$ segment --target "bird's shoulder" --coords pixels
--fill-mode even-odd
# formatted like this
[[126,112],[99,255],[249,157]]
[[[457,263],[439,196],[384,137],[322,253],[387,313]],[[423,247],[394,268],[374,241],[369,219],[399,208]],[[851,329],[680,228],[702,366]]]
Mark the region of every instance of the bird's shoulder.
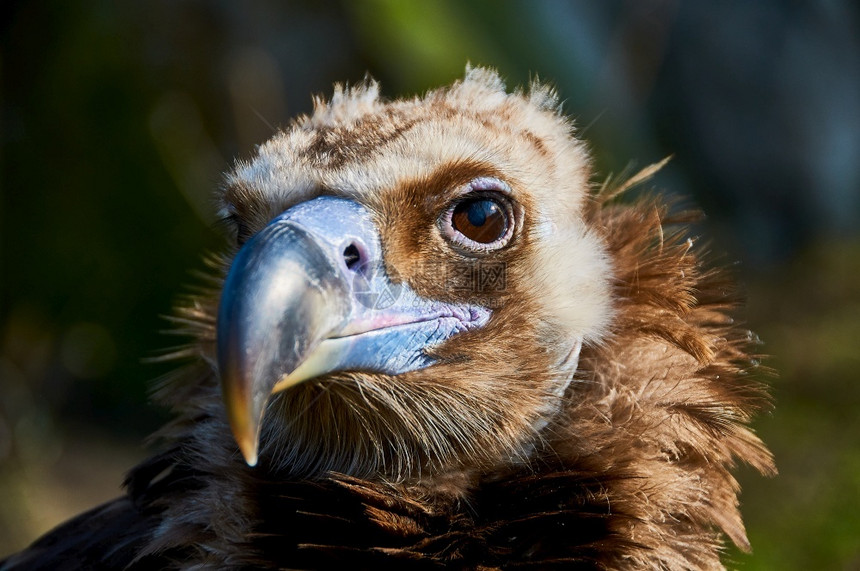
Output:
[[334,474],[324,481],[310,482],[258,481],[257,517],[249,553],[265,554],[266,560],[248,561],[256,566],[328,569],[348,564],[350,568],[383,569],[500,569],[515,563],[534,568],[599,569],[606,563],[608,555],[622,550],[628,540],[613,531],[626,524],[624,512],[610,510],[604,491],[609,484],[604,476],[558,465],[537,468],[533,466],[502,473],[446,478],[434,477],[419,485],[406,486]]
[[126,481],[127,493],[81,514],[61,524],[37,540],[27,548],[0,561],[0,571],[107,570],[126,569],[130,571],[160,570],[170,567],[170,563],[184,556],[174,552],[141,556],[162,523],[164,508],[158,500],[189,486],[189,475],[178,469],[163,475],[164,469],[172,467],[173,450],[150,458],[131,471]]

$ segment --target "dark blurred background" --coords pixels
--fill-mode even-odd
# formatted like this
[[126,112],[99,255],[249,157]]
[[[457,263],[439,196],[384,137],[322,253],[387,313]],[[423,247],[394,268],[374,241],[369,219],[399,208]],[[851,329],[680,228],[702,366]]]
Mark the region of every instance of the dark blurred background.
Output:
[[18,549],[63,518],[118,493],[122,473],[145,453],[140,440],[166,419],[166,413],[147,403],[147,389],[170,365],[141,363],[183,340],[160,334],[175,297],[198,280],[202,254],[224,246],[214,224],[213,192],[236,157],[245,157],[295,114],[309,111],[311,93],[329,94],[334,81],[357,82],[368,72],[381,81],[387,96],[415,94],[462,76],[466,61],[497,67],[512,88],[538,76],[554,82],[592,145],[600,176],[675,155],[655,184],[702,207],[709,217],[700,230],[737,268],[750,302],[743,316],[760,335],[780,377],[774,381],[777,409],[756,426],[775,452],[782,475],[769,481],[741,469],[742,503],[755,556],[730,552],[730,565],[746,569],[860,569],[860,69],[860,9],[854,0],[685,2],[652,0],[606,1],[385,0],[328,2],[154,0],[147,2],[48,0],[40,2],[5,1],[0,11],[0,391],[0,555]]

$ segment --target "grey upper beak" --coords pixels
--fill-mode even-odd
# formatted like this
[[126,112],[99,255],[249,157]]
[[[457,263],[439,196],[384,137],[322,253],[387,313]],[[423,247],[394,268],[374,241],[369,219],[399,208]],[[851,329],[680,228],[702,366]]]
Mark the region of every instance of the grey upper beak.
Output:
[[425,367],[434,363],[425,350],[451,336],[486,323],[491,312],[479,306],[445,303],[420,297],[404,283],[394,284],[384,267],[378,233],[369,211],[355,202],[335,197],[320,197],[288,209],[248,241],[238,253],[228,273],[221,296],[217,326],[217,359],[228,417],[236,440],[248,464],[254,465],[257,461],[260,431],[265,408],[271,394],[309,379],[338,370],[372,371],[395,375]]
[[256,464],[258,438],[264,407],[276,384],[299,366],[329,332],[337,328],[349,314],[349,290],[330,252],[326,252],[307,230],[287,220],[278,219],[260,232],[241,250],[233,263],[224,286],[218,316],[218,359],[223,391],[231,425],[242,452],[249,464]]

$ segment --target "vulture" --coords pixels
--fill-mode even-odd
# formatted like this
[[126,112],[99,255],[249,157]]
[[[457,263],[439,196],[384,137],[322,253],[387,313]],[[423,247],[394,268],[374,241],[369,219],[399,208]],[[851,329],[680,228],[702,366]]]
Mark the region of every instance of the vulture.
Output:
[[727,539],[749,551],[732,468],[746,463],[767,476],[776,472],[771,454],[749,426],[754,415],[771,407],[754,336],[732,317],[740,302],[733,280],[688,234],[696,216],[655,192],[624,193],[649,178],[661,164],[597,184],[587,149],[551,87],[538,82],[510,93],[494,70],[470,66],[462,80],[412,99],[384,100],[372,78],[351,87],[336,85],[331,99],[315,98],[313,113],[296,119],[228,173],[217,198],[232,241],[228,252],[212,261],[212,282],[180,304],[174,320],[191,341],[176,355],[184,361],[155,394],[176,416],[156,434],[157,453],[128,472],[123,495],[59,526],[26,549],[0,563],[0,570],[125,569],[722,569]]

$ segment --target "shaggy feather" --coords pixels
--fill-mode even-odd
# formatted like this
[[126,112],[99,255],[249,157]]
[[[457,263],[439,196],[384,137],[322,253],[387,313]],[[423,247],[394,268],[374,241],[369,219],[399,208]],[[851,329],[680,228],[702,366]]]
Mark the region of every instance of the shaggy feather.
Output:
[[730,277],[705,263],[706,252],[687,235],[690,213],[674,213],[659,195],[624,202],[624,191],[647,180],[662,163],[589,194],[590,167],[583,143],[575,139],[552,89],[536,83],[529,93],[507,94],[499,77],[490,70],[470,67],[464,80],[420,98],[383,103],[373,80],[349,89],[337,87],[331,101],[316,99],[314,112],[262,146],[253,161],[238,164],[224,188],[223,207],[236,231],[237,246],[286,208],[323,193],[359,200],[374,214],[389,270],[426,298],[461,300],[434,268],[479,262],[447,247],[437,228],[438,213],[472,177],[494,176],[504,180],[518,209],[517,236],[493,258],[506,267],[506,289],[482,293],[494,316],[483,330],[464,333],[432,350],[435,366],[397,376],[354,372],[329,375],[277,395],[266,410],[259,466],[246,467],[230,434],[213,361],[218,292],[231,255],[210,262],[216,273],[206,291],[186,300],[174,321],[180,333],[193,335],[196,342],[174,354],[197,359],[159,387],[157,398],[173,408],[178,417],[156,435],[166,450],[133,470],[126,481],[128,496],[79,517],[4,564],[3,569],[52,569],[70,555],[93,568],[162,569],[244,568],[279,569],[720,569],[723,533],[743,549],[749,548],[738,506],[738,484],[729,471],[739,462],[774,475],[773,458],[747,424],[770,405],[753,337],[729,316],[739,304]]

